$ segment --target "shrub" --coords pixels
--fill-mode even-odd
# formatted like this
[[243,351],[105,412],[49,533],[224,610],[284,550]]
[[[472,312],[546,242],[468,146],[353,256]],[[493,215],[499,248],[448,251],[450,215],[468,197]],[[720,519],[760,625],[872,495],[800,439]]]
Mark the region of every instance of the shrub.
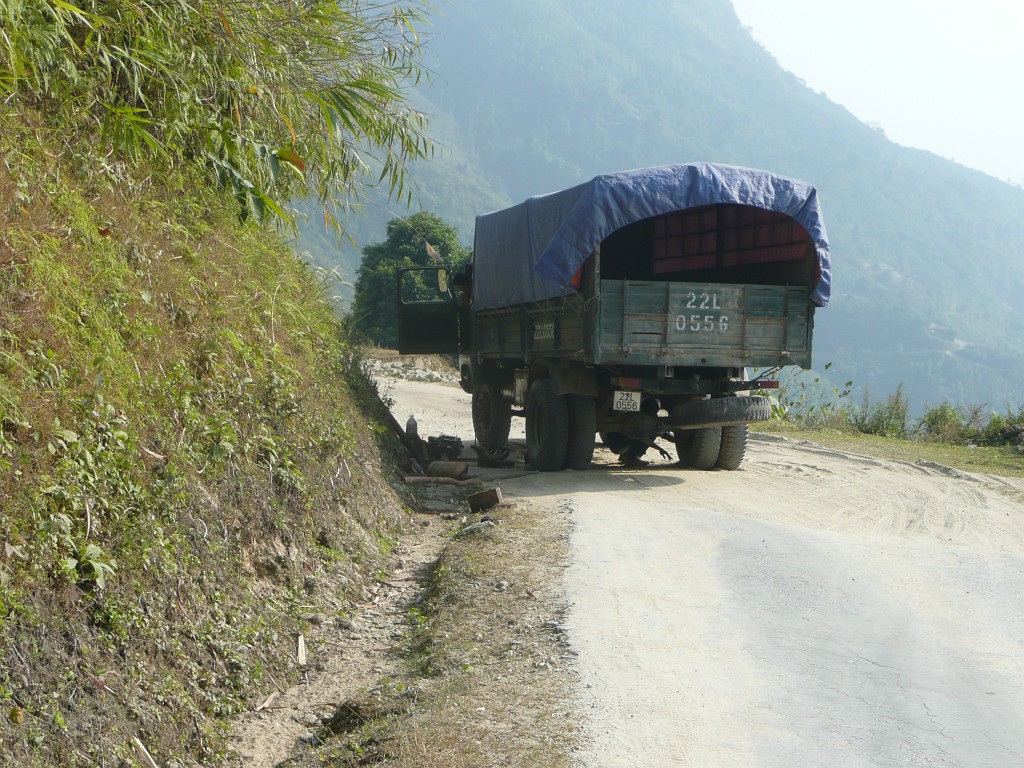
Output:
[[925,411],[924,415],[917,420],[915,426],[916,433],[924,440],[956,444],[965,444],[973,440],[977,431],[970,428],[964,415],[960,409],[954,406],[947,400],[937,406],[929,408]]
[[308,0],[299,4],[268,0],[153,3],[146,0],[84,0],[77,3],[25,0],[0,6],[0,97],[9,104],[12,96],[48,115],[53,128],[62,134],[100,130],[102,143],[94,157],[115,157],[108,167],[135,170],[142,157],[171,169],[197,164],[239,201],[241,214],[274,215],[290,221],[281,201],[308,189],[327,205],[325,216],[331,222],[336,205],[348,203],[363,183],[383,182],[402,195],[406,161],[429,154],[425,117],[407,104],[401,90],[406,80],[418,80],[420,41],[414,27],[424,15],[421,0],[398,4],[385,0]]
[[1004,416],[994,412],[990,416],[988,421],[980,431],[978,437],[978,443],[986,445],[1024,445],[1024,408],[1018,408],[1015,414],[1008,406]]
[[869,389],[865,391],[864,398],[861,406],[852,410],[849,415],[850,424],[859,431],[866,434],[905,438],[907,434],[908,402],[901,383],[897,388],[896,392],[888,396],[885,401],[871,402]]
[[[773,401],[773,417],[799,423],[807,427],[842,429],[848,428],[849,415],[841,403],[849,396],[853,382],[848,380],[841,386],[831,386],[818,375],[809,372],[788,370],[784,375],[778,377],[780,384],[778,396],[768,395]],[[828,372],[833,365],[829,361],[822,370]]]

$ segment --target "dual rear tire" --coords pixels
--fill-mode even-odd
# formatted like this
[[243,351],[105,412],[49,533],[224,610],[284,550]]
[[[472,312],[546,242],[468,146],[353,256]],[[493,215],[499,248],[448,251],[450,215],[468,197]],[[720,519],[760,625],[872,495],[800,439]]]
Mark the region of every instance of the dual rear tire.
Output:
[[708,470],[716,467],[725,470],[736,470],[742,462],[745,454],[749,429],[747,424],[720,427],[709,427],[676,431],[675,440],[680,464],[697,469]]
[[726,470],[737,470],[744,459],[749,431],[748,424],[741,425],[722,427],[722,436],[720,448],[716,463],[717,467]]
[[525,411],[527,452],[531,468],[542,471],[556,471],[567,468],[577,470],[587,469],[592,462],[595,445],[596,421],[595,398],[573,394],[561,396],[556,393],[554,383],[549,379],[537,379],[529,387]]
[[575,470],[585,470],[591,466],[595,449],[595,437],[597,429],[596,406],[596,398],[585,395],[571,394],[565,396],[569,421],[569,430],[565,458],[562,467]]
[[[551,379],[537,379],[529,387],[525,411],[527,453],[531,468],[541,471],[580,470],[588,468],[593,460],[597,422],[595,398],[578,394],[558,395]],[[737,470],[744,459],[748,436],[748,424],[708,427],[675,431],[675,439],[680,465],[703,470],[717,469]],[[511,406],[501,398],[498,388],[488,385],[474,391],[473,405],[474,423],[478,442],[488,448],[506,445],[510,428]]]

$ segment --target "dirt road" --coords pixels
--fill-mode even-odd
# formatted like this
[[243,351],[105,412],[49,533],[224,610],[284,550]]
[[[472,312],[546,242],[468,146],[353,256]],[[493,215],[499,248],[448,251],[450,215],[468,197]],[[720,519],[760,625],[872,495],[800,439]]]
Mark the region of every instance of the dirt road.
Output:
[[[1024,482],[958,474],[942,467],[886,462],[765,436],[754,438],[741,471],[686,471],[664,461],[642,470],[623,470],[603,448],[589,471],[537,474],[502,481],[504,495],[545,507],[570,506],[574,523],[566,589],[572,607],[566,623],[582,682],[576,710],[587,738],[579,757],[580,766],[1024,766]],[[469,398],[456,388],[397,380],[389,389],[399,421],[414,412],[422,435],[450,433],[472,443]],[[522,419],[513,420],[513,441],[522,439]]]

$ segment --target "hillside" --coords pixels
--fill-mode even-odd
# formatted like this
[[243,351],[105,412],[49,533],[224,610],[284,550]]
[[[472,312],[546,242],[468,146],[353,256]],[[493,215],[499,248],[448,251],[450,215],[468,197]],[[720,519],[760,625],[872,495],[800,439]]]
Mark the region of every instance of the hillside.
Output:
[[373,426],[381,404],[369,390],[332,304],[306,265],[266,229],[238,224],[237,207],[188,172],[123,174],[98,156],[78,156],[32,109],[0,107],[0,399],[0,765],[23,766],[131,765],[131,738],[137,736],[162,760],[221,756],[227,716],[250,709],[255,698],[298,677],[294,646],[305,615],[343,616],[388,558],[406,517],[378,468],[387,464]]
[[[474,215],[538,194],[568,186],[602,172],[649,165],[704,160],[760,167],[808,180],[820,189],[834,255],[834,303],[817,316],[816,361],[833,362],[836,381],[854,379],[858,394],[868,387],[876,397],[892,391],[902,380],[914,411],[948,398],[956,402],[987,402],[996,409],[1018,401],[1013,385],[1024,373],[1024,310],[1018,297],[1024,292],[1024,191],[926,152],[900,147],[785,71],[741,26],[728,0],[655,0],[639,5],[613,0],[503,3],[481,0],[449,4],[435,17],[426,60],[434,75],[420,90],[442,150],[439,159],[415,166],[419,205],[455,223],[469,242]],[[389,212],[380,201],[352,225],[357,242],[380,241]],[[353,276],[358,259],[348,251],[341,271]],[[336,251],[316,257],[320,263],[336,261]]]

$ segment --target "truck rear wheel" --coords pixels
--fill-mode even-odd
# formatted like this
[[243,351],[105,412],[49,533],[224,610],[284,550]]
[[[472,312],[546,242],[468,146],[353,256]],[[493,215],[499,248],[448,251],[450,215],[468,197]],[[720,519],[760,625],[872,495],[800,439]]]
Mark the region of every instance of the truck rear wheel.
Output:
[[736,470],[742,462],[745,454],[749,429],[747,424],[742,425],[722,427],[721,444],[716,463],[717,467],[727,470]]
[[708,470],[715,466],[720,454],[722,439],[722,427],[706,427],[697,429],[685,430],[679,430],[675,432],[675,439],[680,465],[703,470]]
[[596,421],[596,399],[585,395],[571,394],[565,397],[568,414],[568,435],[564,467],[575,470],[585,470],[592,464],[595,447]]
[[488,450],[507,446],[511,421],[511,404],[504,400],[497,384],[475,385],[472,394],[472,413],[475,438],[478,444]]
[[527,394],[526,411],[526,434],[527,450],[531,468],[542,471],[557,471],[562,469],[567,450],[569,421],[566,399],[557,395],[553,382],[549,379],[538,379],[532,383]]

